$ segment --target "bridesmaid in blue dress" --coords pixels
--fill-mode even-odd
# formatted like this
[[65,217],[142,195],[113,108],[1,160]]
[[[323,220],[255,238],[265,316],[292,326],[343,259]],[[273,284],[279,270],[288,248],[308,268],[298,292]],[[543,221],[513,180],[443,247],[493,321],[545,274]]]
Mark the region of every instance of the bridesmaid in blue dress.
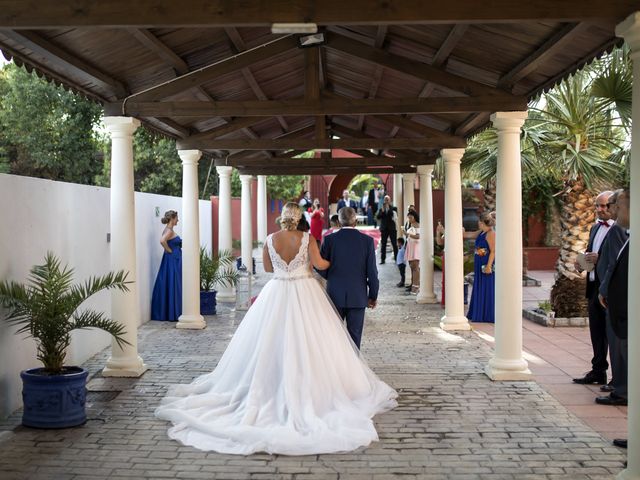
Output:
[[164,249],[164,253],[154,286],[152,297],[151,320],[177,321],[182,311],[182,240],[172,229],[178,224],[178,215],[176,211],[168,210],[160,222],[166,225],[160,242]]
[[469,321],[495,323],[495,275],[494,271],[495,249],[495,232],[493,229],[495,222],[494,217],[489,213],[484,213],[480,218],[478,224],[480,229],[475,241],[474,270],[474,279],[472,293],[467,316]]

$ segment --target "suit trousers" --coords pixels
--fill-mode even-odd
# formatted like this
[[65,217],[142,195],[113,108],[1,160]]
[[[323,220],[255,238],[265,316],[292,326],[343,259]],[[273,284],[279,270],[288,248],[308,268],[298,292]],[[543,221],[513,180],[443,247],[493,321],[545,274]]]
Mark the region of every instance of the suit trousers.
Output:
[[595,287],[588,302],[589,326],[591,341],[593,350],[592,367],[592,371],[598,373],[602,372],[606,373],[608,366],[607,356],[608,352],[607,327],[606,312],[598,300],[598,289]]
[[346,321],[346,325],[348,332],[358,349],[360,349],[361,338],[362,334],[365,314],[365,308],[353,308],[337,307],[338,312],[344,321]]
[[628,398],[628,339],[619,339],[620,345],[620,357],[622,361],[624,369],[624,379],[620,381],[620,386],[619,388],[614,385],[615,391],[614,389],[615,394],[620,396],[624,398]]
[[385,230],[380,229],[381,237],[381,250],[380,259],[384,262],[386,258],[386,254],[387,240],[389,239],[393,248],[394,260],[396,259],[398,250],[397,241],[397,230],[389,230],[385,229]]
[[607,312],[607,336],[609,351],[609,356],[611,365],[612,375],[611,383],[614,388],[614,394],[627,398],[627,365],[622,350],[622,344],[623,340],[616,336]]

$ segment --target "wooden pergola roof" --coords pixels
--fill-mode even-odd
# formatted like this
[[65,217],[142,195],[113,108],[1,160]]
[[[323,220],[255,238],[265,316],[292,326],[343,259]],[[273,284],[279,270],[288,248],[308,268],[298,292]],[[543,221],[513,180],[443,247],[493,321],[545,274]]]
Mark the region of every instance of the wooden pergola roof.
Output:
[[[488,125],[491,112],[524,110],[529,100],[622,41],[614,35],[615,25],[640,7],[640,0],[494,0],[404,1],[340,0],[308,1],[152,0],[0,1],[0,48],[6,55],[53,80],[105,104],[106,115],[131,115],[178,141],[178,148],[199,149],[218,157],[215,164],[236,166],[244,173],[334,173],[360,171],[408,172],[420,164],[433,163],[440,148],[463,148],[469,136]],[[327,39],[320,47],[298,48],[298,35],[272,35],[271,23],[316,23]],[[361,159],[291,159],[295,154],[311,149],[338,148],[360,153]]]

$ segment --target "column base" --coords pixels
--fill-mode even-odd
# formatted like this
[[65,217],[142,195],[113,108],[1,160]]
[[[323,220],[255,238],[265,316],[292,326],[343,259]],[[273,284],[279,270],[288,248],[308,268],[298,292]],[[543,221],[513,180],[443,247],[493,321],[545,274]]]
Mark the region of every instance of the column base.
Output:
[[497,381],[507,381],[511,380],[516,381],[526,381],[532,379],[532,373],[528,368],[528,364],[524,359],[516,360],[500,360],[493,357],[486,366],[484,370],[486,375],[492,380]]
[[102,371],[102,375],[105,377],[140,377],[148,368],[139,355],[135,360],[131,361],[121,360],[114,360],[113,358],[109,358],[106,365]]
[[424,294],[418,293],[418,295],[416,299],[416,303],[421,304],[435,304],[440,302],[438,300],[434,293],[428,294]]
[[440,328],[446,331],[467,331],[471,330],[471,326],[465,316],[443,316],[440,323]]
[[206,323],[202,315],[181,315],[178,320],[176,327],[178,329],[202,329],[206,328]]
[[235,288],[220,288],[217,293],[216,298],[216,302],[231,303],[235,303],[236,299],[236,292]]

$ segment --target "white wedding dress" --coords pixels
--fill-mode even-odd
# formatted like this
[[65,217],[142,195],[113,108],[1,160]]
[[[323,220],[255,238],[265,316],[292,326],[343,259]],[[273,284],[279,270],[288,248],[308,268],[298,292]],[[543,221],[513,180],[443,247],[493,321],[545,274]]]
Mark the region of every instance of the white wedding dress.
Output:
[[396,406],[397,393],[374,374],[362,360],[324,290],[311,273],[308,250],[309,234],[305,233],[298,253],[288,265],[274,249],[271,236],[267,240],[268,249],[274,269],[274,276],[263,288],[252,307],[248,310],[214,371],[199,377],[190,384],[173,386],[156,411],[156,415],[173,423],[167,434],[172,438],[202,450],[245,455],[257,452],[299,455],[350,451],[379,439],[371,417]]

